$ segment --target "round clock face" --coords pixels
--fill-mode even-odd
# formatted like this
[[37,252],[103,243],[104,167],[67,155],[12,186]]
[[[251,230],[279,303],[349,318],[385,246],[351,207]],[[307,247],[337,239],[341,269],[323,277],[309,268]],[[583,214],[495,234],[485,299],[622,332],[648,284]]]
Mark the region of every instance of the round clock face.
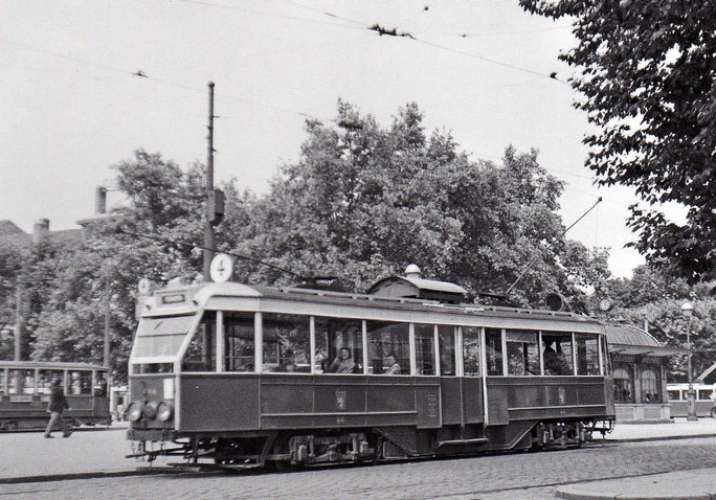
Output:
[[608,311],[611,307],[611,302],[607,299],[602,299],[599,303],[599,309],[602,311]]
[[226,254],[218,253],[212,260],[210,267],[210,276],[212,281],[222,283],[230,280],[233,274],[234,258]]

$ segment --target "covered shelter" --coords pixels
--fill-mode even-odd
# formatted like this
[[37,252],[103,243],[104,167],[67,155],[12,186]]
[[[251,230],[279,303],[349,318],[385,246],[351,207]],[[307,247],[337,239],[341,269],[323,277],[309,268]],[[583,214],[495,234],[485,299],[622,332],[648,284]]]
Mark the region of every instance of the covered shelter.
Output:
[[617,323],[607,323],[605,326],[614,382],[614,396],[617,421],[628,422],[655,422],[670,421],[670,410],[667,391],[667,366],[671,356],[687,354],[688,350],[678,347],[669,346],[657,340],[645,330],[632,325]]

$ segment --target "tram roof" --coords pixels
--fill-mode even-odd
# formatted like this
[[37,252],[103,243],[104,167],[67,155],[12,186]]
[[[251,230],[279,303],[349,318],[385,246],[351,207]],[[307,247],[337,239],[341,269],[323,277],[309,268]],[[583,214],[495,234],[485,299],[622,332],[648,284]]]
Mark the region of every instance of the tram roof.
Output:
[[370,308],[460,314],[481,316],[552,320],[557,319],[597,325],[601,322],[594,318],[569,312],[532,309],[481,304],[446,304],[434,300],[394,297],[386,297],[374,295],[288,287],[270,287],[249,285],[232,282],[213,283],[189,287],[164,289],[156,292],[155,297],[160,298],[183,293],[193,296],[194,305],[205,307],[212,298],[239,298],[272,299],[356,306]]
[[62,370],[66,369],[85,370],[108,370],[107,368],[101,365],[92,364],[77,362],[65,362],[43,361],[0,361],[0,369],[6,368],[27,369],[53,369]]

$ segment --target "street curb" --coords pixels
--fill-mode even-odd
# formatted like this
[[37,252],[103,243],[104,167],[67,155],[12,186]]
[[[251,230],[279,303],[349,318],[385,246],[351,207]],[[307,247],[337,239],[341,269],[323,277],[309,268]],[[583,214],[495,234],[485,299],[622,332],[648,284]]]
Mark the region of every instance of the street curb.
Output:
[[641,496],[638,494],[632,495],[628,494],[606,495],[597,495],[589,493],[573,493],[556,490],[556,497],[566,500],[713,500],[716,496],[709,494],[700,494],[695,496],[691,495],[663,496]]
[[56,474],[0,478],[0,485],[5,484],[13,484],[43,482],[49,482],[69,480],[98,479],[123,477],[134,476],[146,476],[167,474],[171,473],[178,474],[182,473],[174,469],[152,468],[138,468],[133,470],[106,472],[73,473],[63,474]]

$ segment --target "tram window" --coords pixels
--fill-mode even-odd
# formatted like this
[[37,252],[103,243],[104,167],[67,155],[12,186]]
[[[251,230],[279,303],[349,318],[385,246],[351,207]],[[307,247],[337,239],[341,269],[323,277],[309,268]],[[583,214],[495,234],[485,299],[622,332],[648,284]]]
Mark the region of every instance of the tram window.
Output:
[[463,348],[463,354],[464,376],[480,376],[480,329],[475,327],[462,327]]
[[652,369],[649,368],[642,370],[641,375],[642,402],[649,403],[661,402],[658,389],[658,378],[656,372]]
[[35,383],[34,370],[24,369],[13,369],[9,371],[9,385],[8,390],[9,394],[33,394]]
[[194,318],[194,315],[175,316],[155,318],[141,318],[134,346],[134,357],[169,356],[175,356],[178,352],[188,331]]
[[75,395],[88,395],[92,393],[92,376],[91,371],[71,371],[69,375],[70,376],[69,389],[70,394]]
[[251,313],[241,313],[237,314],[225,314],[224,319],[224,339],[225,371],[248,372],[253,372],[255,361],[254,357],[255,349],[254,326],[254,315]]
[[294,372],[310,373],[310,316],[305,316],[274,314],[264,314],[263,319],[263,371]]
[[539,352],[536,332],[517,330],[508,330],[506,334],[508,369],[508,374],[521,376],[526,375],[539,375]]
[[633,403],[633,394],[631,377],[629,372],[630,371],[624,368],[615,368],[613,373],[614,389],[614,399],[616,403]]
[[216,312],[212,311],[205,312],[201,322],[196,330],[184,355],[182,362],[182,370],[197,372],[215,371],[216,367]]
[[0,368],[0,396],[4,394],[5,394],[5,370]]
[[502,336],[502,332],[498,329],[485,329],[486,341],[486,349],[487,371],[487,375],[498,376],[503,375],[503,369]]
[[133,365],[133,370],[135,374],[143,374],[166,373],[173,373],[173,363],[145,363],[143,364],[137,364]]
[[344,374],[357,373],[363,373],[362,320],[333,318],[317,318],[315,320],[315,345],[316,349],[315,358],[316,366],[314,370],[318,373],[340,373]]
[[543,351],[543,357],[544,375],[573,375],[573,359],[572,338],[572,334],[546,333],[542,333]]
[[435,362],[434,333],[434,325],[420,324],[414,324],[415,333],[416,355],[416,365],[417,375],[435,375]]
[[712,399],[713,391],[712,389],[699,389],[698,391],[698,395],[697,399],[707,401]]
[[677,401],[681,400],[681,391],[679,390],[668,390],[668,396],[670,401]]
[[97,371],[95,374],[95,384],[93,394],[97,397],[106,397],[108,389],[108,381],[106,372],[102,371]]
[[443,376],[453,376],[456,374],[455,369],[455,327],[440,325],[438,328],[439,343],[440,359],[440,374]]
[[367,327],[369,358],[369,373],[377,374],[410,375],[409,340],[409,325],[405,323],[396,323],[372,321],[367,321]]
[[577,375],[600,375],[599,363],[598,344],[598,339],[596,335],[579,335],[576,342],[577,346]]
[[39,375],[37,381],[37,392],[41,394],[49,394],[51,391],[51,386],[54,379],[56,378],[63,382],[64,372],[61,370],[40,370]]

